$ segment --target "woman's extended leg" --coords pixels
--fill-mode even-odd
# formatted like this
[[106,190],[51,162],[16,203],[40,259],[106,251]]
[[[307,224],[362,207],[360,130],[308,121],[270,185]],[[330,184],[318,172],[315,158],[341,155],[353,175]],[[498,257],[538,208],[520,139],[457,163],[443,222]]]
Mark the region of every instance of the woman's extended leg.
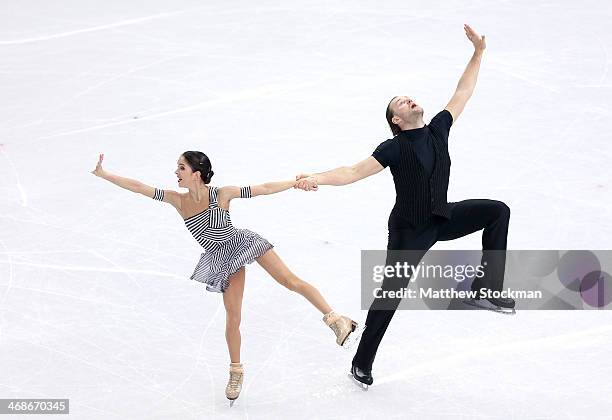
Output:
[[244,267],[229,277],[229,285],[223,294],[223,299],[226,312],[226,339],[232,363],[240,363],[240,357],[241,337],[240,332],[241,310],[243,295],[245,280],[245,269]]
[[302,280],[292,273],[272,248],[270,250],[256,260],[276,281],[290,290],[297,292],[304,297],[310,302],[323,314],[327,314],[331,312],[331,308],[317,289],[310,284]]

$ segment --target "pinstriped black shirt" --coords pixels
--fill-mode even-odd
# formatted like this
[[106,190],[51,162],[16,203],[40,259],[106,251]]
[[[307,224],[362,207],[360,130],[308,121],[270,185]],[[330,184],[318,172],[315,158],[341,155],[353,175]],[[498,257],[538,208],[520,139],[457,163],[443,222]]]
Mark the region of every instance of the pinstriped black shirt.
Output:
[[391,139],[385,141],[378,146],[372,155],[383,167],[389,166],[393,175],[396,191],[396,202],[389,218],[389,229],[400,229],[417,227],[431,220],[432,214],[448,218],[450,214],[446,200],[446,193],[448,186],[448,179],[450,172],[450,157],[448,153],[448,135],[453,122],[450,111],[444,110],[435,115],[427,126],[420,128],[403,131]]

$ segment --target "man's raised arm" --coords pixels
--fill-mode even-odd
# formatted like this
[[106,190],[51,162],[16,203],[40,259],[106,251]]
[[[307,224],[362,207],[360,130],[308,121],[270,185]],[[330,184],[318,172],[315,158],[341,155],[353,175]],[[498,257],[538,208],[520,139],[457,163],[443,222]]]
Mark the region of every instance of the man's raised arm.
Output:
[[472,94],[476,84],[482,58],[486,45],[485,36],[480,36],[468,25],[464,25],[466,35],[474,46],[474,52],[463,74],[458,83],[455,93],[445,108],[450,112],[453,118],[453,123],[458,118]]

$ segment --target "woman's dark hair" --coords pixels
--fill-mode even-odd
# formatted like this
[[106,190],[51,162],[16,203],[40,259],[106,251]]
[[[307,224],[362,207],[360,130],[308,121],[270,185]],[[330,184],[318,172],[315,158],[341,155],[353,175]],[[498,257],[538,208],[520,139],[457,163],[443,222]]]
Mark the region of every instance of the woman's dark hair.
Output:
[[386,109],[386,118],[392,132],[394,136],[400,133],[401,129],[398,125],[393,123],[392,119],[394,115],[392,111],[391,110],[391,104],[396,97],[397,99],[397,95],[390,100],[390,101]]
[[206,184],[209,184],[214,173],[212,169],[211,163],[208,157],[203,153],[199,151],[185,151],[182,155],[189,165],[193,172],[200,171],[202,181]]

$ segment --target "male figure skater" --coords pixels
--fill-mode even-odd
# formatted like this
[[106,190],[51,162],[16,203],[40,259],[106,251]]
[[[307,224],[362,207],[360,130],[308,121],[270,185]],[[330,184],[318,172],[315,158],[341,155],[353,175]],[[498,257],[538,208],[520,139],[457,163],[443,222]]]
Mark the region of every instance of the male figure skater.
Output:
[[[350,167],[340,167],[326,172],[310,175],[302,174],[297,176],[299,189],[316,190],[319,185],[347,185],[377,173],[390,166],[396,190],[396,201],[388,221],[389,235],[387,250],[412,250],[407,264],[416,267],[424,254],[439,240],[448,241],[484,229],[482,237],[484,277],[475,279],[471,287],[474,292],[484,288],[494,291],[502,291],[510,210],[506,204],[500,201],[484,199],[470,199],[454,203],[447,203],[447,193],[451,163],[448,151],[448,138],[450,127],[462,112],[475,87],[482,57],[486,46],[485,37],[479,35],[467,24],[463,29],[474,47],[474,52],[449,103],[426,125],[423,120],[423,109],[408,96],[395,96],[386,108],[386,118],[394,137],[380,144],[370,157]],[[354,378],[366,387],[373,382],[371,370],[378,347],[400,301],[400,299],[374,299],[368,313],[365,330],[353,360],[351,372]],[[474,299],[473,304],[501,312],[514,312],[515,301],[507,298]],[[397,290],[408,285],[409,279],[386,277],[382,286],[383,290]],[[386,264],[394,265],[394,258],[388,251]]]

